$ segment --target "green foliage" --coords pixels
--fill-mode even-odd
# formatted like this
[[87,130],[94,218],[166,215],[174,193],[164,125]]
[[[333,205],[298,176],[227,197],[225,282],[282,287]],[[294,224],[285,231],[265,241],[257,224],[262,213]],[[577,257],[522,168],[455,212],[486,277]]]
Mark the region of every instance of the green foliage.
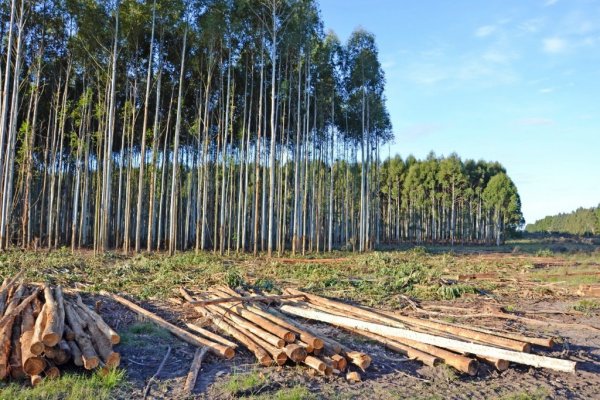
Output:
[[595,312],[600,310],[600,301],[596,300],[589,300],[585,299],[578,301],[575,305],[574,303],[573,308],[574,310],[588,314]]
[[564,233],[576,235],[595,235],[600,234],[600,206],[595,208],[580,208],[570,213],[563,213],[553,216],[546,216],[546,217],[526,226],[526,231],[533,233],[539,232],[550,233]]

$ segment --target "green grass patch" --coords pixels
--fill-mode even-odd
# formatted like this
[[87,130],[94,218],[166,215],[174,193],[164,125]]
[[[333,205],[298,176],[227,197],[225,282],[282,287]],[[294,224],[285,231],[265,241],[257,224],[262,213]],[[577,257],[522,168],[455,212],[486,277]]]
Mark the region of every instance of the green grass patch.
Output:
[[126,345],[145,346],[149,344],[148,337],[152,337],[159,338],[163,340],[171,340],[172,338],[171,334],[166,330],[150,322],[138,322],[129,326],[126,331],[120,333],[122,343]]
[[242,373],[237,373],[235,372],[230,375],[227,380],[220,385],[225,392],[234,397],[246,396],[251,396],[267,383],[267,376],[257,370],[251,370],[253,371]]
[[550,398],[550,394],[547,388],[540,387],[532,391],[527,390],[517,393],[505,395],[499,398],[499,400],[545,400]]
[[576,304],[573,305],[573,309],[577,311],[582,312],[587,314],[595,312],[600,310],[600,301],[596,300],[589,300],[586,299],[578,301]]
[[283,388],[274,392],[257,396],[253,396],[248,399],[254,400],[310,400],[317,399],[317,397],[311,393],[305,386],[298,385],[290,388]]
[[12,383],[4,387],[0,387],[0,400],[32,400],[36,399],[53,400],[79,400],[83,399],[106,400],[113,398],[113,391],[123,384],[125,374],[124,370],[116,369],[110,371],[107,375],[103,376],[98,373],[88,375],[72,374],[68,373],[57,379],[45,379],[38,386],[31,388],[26,388],[18,383]]

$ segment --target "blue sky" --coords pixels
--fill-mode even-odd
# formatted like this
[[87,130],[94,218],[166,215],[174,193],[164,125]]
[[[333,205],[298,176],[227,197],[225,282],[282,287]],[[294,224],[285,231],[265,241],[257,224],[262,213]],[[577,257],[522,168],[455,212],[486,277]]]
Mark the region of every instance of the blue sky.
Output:
[[526,221],[532,222],[546,215],[570,211],[581,206],[590,207],[600,204],[600,0],[416,0],[319,0],[326,29],[333,29],[344,43],[355,27],[360,26],[376,35],[381,60],[386,76],[386,96],[395,136],[390,152],[424,158],[432,149],[437,155],[456,152],[463,158],[497,160],[503,164],[519,189]]

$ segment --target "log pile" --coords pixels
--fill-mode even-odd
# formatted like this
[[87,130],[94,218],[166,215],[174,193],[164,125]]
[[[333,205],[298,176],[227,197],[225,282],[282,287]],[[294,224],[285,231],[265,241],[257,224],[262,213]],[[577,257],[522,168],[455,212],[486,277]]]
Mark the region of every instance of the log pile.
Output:
[[289,295],[304,295],[307,301],[303,302],[288,300],[279,308],[283,313],[294,316],[331,324],[381,343],[388,348],[429,365],[434,365],[443,362],[466,374],[473,375],[477,373],[480,361],[492,365],[499,370],[508,369],[509,362],[573,373],[576,369],[576,363],[572,361],[532,354],[532,346],[552,347],[552,340],[491,331],[475,327],[457,325],[440,321],[435,321],[407,316],[396,313],[354,306],[291,289],[283,291]]
[[[290,363],[305,365],[314,374],[326,376],[345,373],[350,368],[362,371],[366,370],[372,362],[369,355],[351,349],[333,340],[316,333],[300,323],[265,304],[275,301],[294,300],[305,300],[304,294],[291,294],[283,296],[260,296],[252,294],[241,299],[238,293],[227,287],[220,286],[203,293],[193,294],[185,288],[180,289],[182,297],[202,316],[209,319],[217,329],[230,336],[254,354],[259,364],[266,366]],[[357,370],[350,375],[354,381],[359,374]]]
[[[182,296],[201,316],[209,319],[213,325],[236,340],[253,353],[261,365],[282,365],[287,362],[304,364],[320,375],[342,374],[351,369],[345,376],[352,381],[360,380],[359,370],[363,371],[372,363],[369,355],[351,349],[299,322],[298,317],[330,324],[384,345],[388,349],[430,366],[444,363],[465,374],[476,375],[482,362],[490,365],[500,371],[508,369],[510,362],[568,372],[575,372],[576,362],[531,353],[533,346],[550,348],[553,344],[552,339],[532,337],[512,333],[492,331],[477,327],[461,325],[409,316],[387,311],[355,306],[291,289],[284,290],[284,295],[274,296],[261,296],[249,292],[245,297],[227,287],[218,286],[203,293],[193,294],[184,288],[180,290]],[[264,303],[277,302],[279,307],[269,307]]]
[[5,380],[9,378],[20,380],[28,380],[33,385],[38,385],[45,377],[49,379],[59,377],[62,369],[69,363],[89,370],[100,368],[105,372],[118,366],[120,362],[120,355],[112,349],[120,340],[119,335],[106,324],[100,315],[86,306],[78,294],[66,295],[60,286],[53,287],[48,285],[29,285],[20,281],[20,273],[11,278],[6,278],[0,288],[0,367],[0,379]]

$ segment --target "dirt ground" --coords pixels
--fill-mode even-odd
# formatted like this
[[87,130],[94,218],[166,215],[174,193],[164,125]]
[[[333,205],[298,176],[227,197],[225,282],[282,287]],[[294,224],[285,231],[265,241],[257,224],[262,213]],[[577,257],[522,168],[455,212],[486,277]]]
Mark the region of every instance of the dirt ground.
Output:
[[[362,376],[362,383],[350,383],[340,376],[326,377],[312,376],[306,368],[291,366],[266,368],[254,366],[255,359],[248,351],[240,349],[233,360],[225,361],[210,354],[203,364],[193,398],[204,399],[226,399],[259,396],[266,398],[277,397],[277,392],[284,387],[304,386],[315,399],[364,399],[368,398],[389,399],[492,399],[496,398],[517,399],[600,399],[600,321],[598,313],[572,315],[571,311],[578,298],[554,300],[513,302],[518,309],[564,312],[569,314],[552,314],[551,319],[571,326],[542,325],[533,327],[511,321],[494,319],[470,321],[478,326],[494,327],[555,337],[560,341],[550,352],[535,348],[535,353],[579,361],[576,375],[514,365],[502,374],[483,364],[475,378],[461,375],[446,366],[428,367],[416,361],[411,361],[378,345],[347,334],[340,330],[321,324],[312,324],[313,328],[356,349],[367,353],[373,357],[373,364]],[[149,378],[154,374],[170,346],[171,352],[161,373],[151,387],[147,398],[168,399],[182,398],[181,392],[194,352],[194,348],[168,335],[151,332],[138,334],[133,342],[125,341],[119,348],[122,355],[122,366],[127,372],[128,385],[120,390],[117,397],[125,399],[141,399]],[[136,324],[136,316],[120,305],[103,300],[100,311],[107,321],[121,332]],[[232,376],[250,372],[265,377],[264,384],[245,390],[233,391],[225,384]],[[195,319],[194,312],[180,305],[166,302],[162,304],[145,303],[144,306],[170,320],[176,315]],[[443,302],[443,306],[467,307],[471,309],[481,309],[487,300],[469,298]],[[422,302],[421,306],[441,304],[440,302]],[[98,298],[87,297],[86,301],[90,303]],[[581,323],[591,327],[582,328]]]

